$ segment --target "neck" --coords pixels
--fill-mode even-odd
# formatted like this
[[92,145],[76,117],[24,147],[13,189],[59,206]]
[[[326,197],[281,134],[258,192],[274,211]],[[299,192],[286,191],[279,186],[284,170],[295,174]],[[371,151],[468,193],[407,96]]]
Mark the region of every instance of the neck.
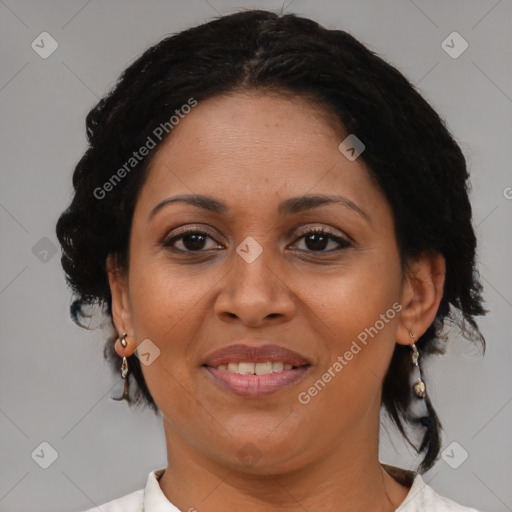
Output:
[[388,512],[394,511],[405,498],[410,488],[400,484],[385,471],[378,460],[378,431],[369,436],[365,429],[355,429],[355,435],[328,449],[325,453],[297,469],[276,471],[261,469],[257,474],[235,465],[230,466],[206,456],[186,443],[175,431],[170,423],[164,420],[168,457],[168,467],[158,483],[167,499],[181,510],[207,512],[220,512],[229,509],[264,512],[318,510],[342,512],[361,512],[369,510]]

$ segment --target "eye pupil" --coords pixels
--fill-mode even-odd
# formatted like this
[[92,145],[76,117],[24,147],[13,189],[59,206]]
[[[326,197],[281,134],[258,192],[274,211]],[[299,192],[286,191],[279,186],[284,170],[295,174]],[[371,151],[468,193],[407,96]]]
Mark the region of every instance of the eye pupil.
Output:
[[182,237],[183,245],[189,250],[199,250],[203,248],[205,241],[205,235],[197,233],[193,233],[191,234],[187,234]]
[[[328,245],[329,237],[323,234],[319,233],[312,233],[305,238],[306,246],[311,250],[323,250]],[[313,242],[311,243],[308,242]]]

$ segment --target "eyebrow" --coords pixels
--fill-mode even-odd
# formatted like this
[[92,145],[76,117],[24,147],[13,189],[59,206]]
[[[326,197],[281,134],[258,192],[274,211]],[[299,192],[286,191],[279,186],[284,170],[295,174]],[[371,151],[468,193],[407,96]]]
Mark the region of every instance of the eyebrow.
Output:
[[[356,212],[369,223],[371,223],[369,215],[352,201],[345,197],[337,195],[331,195],[315,194],[290,198],[282,202],[277,209],[281,217],[301,212],[325,205],[330,204],[340,204],[349,208]],[[170,197],[157,204],[152,210],[149,215],[149,221],[161,210],[172,203],[182,202],[204,209],[223,216],[229,212],[229,207],[225,204],[212,197],[198,194],[187,194]]]

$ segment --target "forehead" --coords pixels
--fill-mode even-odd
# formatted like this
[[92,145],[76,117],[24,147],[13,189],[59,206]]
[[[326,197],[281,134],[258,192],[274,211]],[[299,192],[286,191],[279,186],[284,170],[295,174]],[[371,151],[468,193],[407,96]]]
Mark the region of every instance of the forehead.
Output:
[[141,207],[146,210],[172,194],[204,194],[224,198],[224,202],[236,204],[248,210],[262,204],[308,193],[327,194],[338,192],[350,198],[364,209],[382,198],[370,180],[367,169],[361,158],[350,162],[337,148],[347,135],[332,115],[323,108],[302,98],[254,93],[250,94],[235,93],[202,101],[180,120],[154,156],[149,168],[149,174],[140,197]]

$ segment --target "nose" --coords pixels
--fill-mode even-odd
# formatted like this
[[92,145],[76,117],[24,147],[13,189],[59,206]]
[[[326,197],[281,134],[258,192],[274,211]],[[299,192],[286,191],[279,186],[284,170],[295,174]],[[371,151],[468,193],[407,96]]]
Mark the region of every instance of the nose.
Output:
[[215,315],[225,322],[240,322],[249,327],[259,327],[267,323],[277,324],[289,321],[295,313],[296,307],[295,295],[293,291],[287,275],[282,266],[271,253],[271,249],[265,249],[254,261],[248,262],[237,253],[233,254],[233,266],[230,272],[226,275],[223,288],[217,297],[215,305]]

